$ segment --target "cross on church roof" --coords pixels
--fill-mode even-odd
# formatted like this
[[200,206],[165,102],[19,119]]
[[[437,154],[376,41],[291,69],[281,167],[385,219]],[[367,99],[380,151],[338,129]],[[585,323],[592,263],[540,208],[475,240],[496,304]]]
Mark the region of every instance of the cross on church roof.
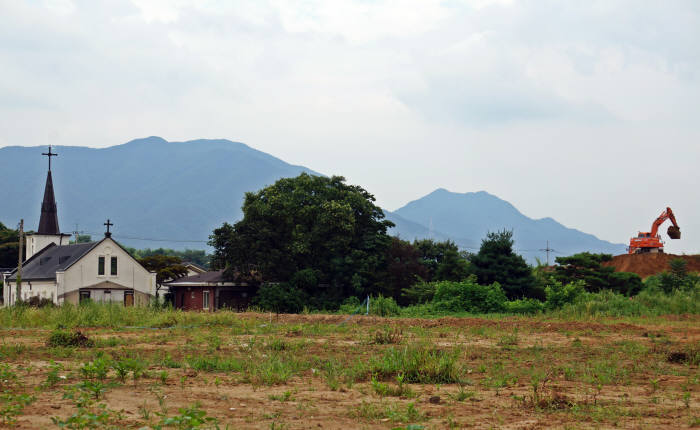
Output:
[[52,153],[52,147],[53,146],[49,145],[49,149],[48,153],[42,153],[42,155],[44,155],[48,157],[49,163],[49,172],[51,169],[51,157],[58,156],[58,154],[56,153]]
[[106,223],[102,224],[106,226],[107,230],[105,233],[105,237],[111,237],[110,228],[110,226],[113,226],[114,224],[110,222],[109,218]]

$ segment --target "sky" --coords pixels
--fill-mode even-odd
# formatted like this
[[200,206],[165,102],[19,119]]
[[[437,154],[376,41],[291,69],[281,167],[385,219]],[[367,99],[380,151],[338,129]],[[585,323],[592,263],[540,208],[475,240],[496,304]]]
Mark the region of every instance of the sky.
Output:
[[639,230],[648,230],[652,221],[667,205],[673,208],[683,233],[682,241],[667,241],[667,252],[700,252],[700,36],[700,1],[403,0],[246,0],[224,1],[192,0],[36,0],[32,1],[0,0],[0,146],[53,144],[104,147],[155,134],[173,142],[201,138],[224,138],[241,142],[290,162],[327,174],[338,174],[374,193],[380,206],[393,210],[440,187],[456,192],[487,191],[509,201],[530,218],[548,217],[612,242],[625,243]]

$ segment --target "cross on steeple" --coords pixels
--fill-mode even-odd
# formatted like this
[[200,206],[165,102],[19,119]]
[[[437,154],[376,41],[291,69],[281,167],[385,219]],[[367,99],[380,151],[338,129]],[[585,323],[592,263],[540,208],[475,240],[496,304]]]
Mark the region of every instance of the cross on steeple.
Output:
[[110,228],[110,226],[113,226],[114,224],[110,222],[109,218],[106,223],[102,224],[106,226],[107,230],[105,233],[105,237],[111,237]]
[[51,157],[58,156],[58,154],[56,153],[52,153],[52,148],[50,144],[48,153],[42,153],[42,155],[44,155],[48,157],[49,163],[49,172],[51,169]]

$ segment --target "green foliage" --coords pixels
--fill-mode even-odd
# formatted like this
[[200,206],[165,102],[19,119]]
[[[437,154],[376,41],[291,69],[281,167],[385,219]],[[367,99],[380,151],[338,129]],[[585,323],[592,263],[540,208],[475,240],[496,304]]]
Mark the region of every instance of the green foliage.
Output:
[[478,282],[483,285],[499,283],[502,287],[508,298],[513,299],[533,296],[532,291],[535,286],[535,281],[531,269],[520,255],[513,253],[513,232],[504,230],[499,232],[489,232],[482,242],[479,252],[470,258],[471,272],[476,275]]
[[447,351],[421,345],[419,346],[407,346],[403,348],[389,347],[381,358],[372,357],[369,364],[370,373],[380,379],[393,379],[401,376],[402,382],[411,383],[453,383],[461,381],[461,369],[458,364],[459,350]]
[[418,282],[402,290],[402,294],[406,301],[407,302],[413,304],[421,304],[431,302],[435,293],[435,287],[436,283],[432,282]]
[[700,284],[689,290],[674,290],[671,294],[666,294],[658,290],[650,289],[642,290],[637,296],[629,297],[607,290],[596,293],[584,293],[573,303],[565,305],[554,314],[573,318],[607,316],[618,317],[653,316],[676,314],[700,314]]
[[256,306],[263,310],[278,313],[298,313],[303,309],[307,302],[307,295],[301,290],[286,283],[268,283],[260,286],[257,293],[252,302],[254,306]]
[[185,262],[190,262],[198,265],[204,268],[209,268],[210,265],[211,255],[207,254],[205,250],[192,250],[188,249],[184,250],[165,249],[165,248],[152,249],[148,248],[144,249],[138,249],[131,247],[127,247],[126,249],[132,256],[138,260],[148,257],[155,256],[167,256],[176,257]]
[[138,259],[139,263],[150,272],[156,272],[156,296],[161,288],[163,283],[172,280],[186,276],[189,270],[183,265],[180,257],[163,255],[153,255]]
[[537,299],[520,299],[512,301],[506,301],[506,312],[516,314],[529,314],[527,315],[536,314],[545,311],[545,304]]
[[392,236],[390,245],[387,249],[385,257],[386,261],[386,266],[380,277],[380,286],[378,289],[380,293],[388,297],[392,297],[397,300],[402,304],[408,304],[407,297],[401,294],[401,290],[406,286],[428,279],[429,270],[423,263],[419,250],[409,242],[400,239]]
[[422,264],[428,269],[427,277],[422,278],[426,281],[440,281],[444,280],[453,281],[459,281],[469,276],[469,264],[462,254],[460,254],[458,246],[453,242],[449,240],[442,242],[437,242],[431,239],[423,239],[414,241],[413,245],[418,251],[421,257]]
[[71,332],[61,330],[57,330],[51,333],[47,341],[47,346],[52,347],[94,347],[94,341],[89,338],[78,330]]
[[327,284],[328,288],[319,288],[319,294],[328,289],[336,290],[328,294],[336,299],[336,306],[346,297],[359,294],[364,295],[373,290],[379,270],[383,265],[386,250],[391,241],[385,231],[394,224],[384,219],[384,212],[374,204],[374,196],[358,186],[347,185],[342,177],[322,177],[304,173],[295,178],[285,178],[255,193],[247,192],[242,209],[244,218],[232,226],[226,223],[210,235],[210,245],[215,248],[213,264],[218,268],[226,268],[228,276],[234,277],[236,273],[246,274],[258,270],[267,281],[287,281],[300,270],[313,269],[318,275],[319,284]]
[[400,312],[400,308],[394,299],[390,297],[383,297],[380,293],[380,295],[376,297],[370,298],[370,314],[384,317],[393,316],[398,316]]
[[435,283],[435,294],[433,300],[433,305],[434,309],[444,312],[465,312],[474,313],[505,312],[507,297],[498,282],[490,285],[479,285],[473,276],[461,282],[443,281]]
[[564,285],[559,281],[555,280],[545,288],[546,298],[547,299],[545,305],[546,309],[551,310],[560,308],[566,304],[574,303],[585,291],[584,282],[580,280]]
[[18,261],[19,239],[19,234],[18,230],[9,229],[0,222],[0,268],[16,267]]
[[649,277],[645,281],[646,287],[656,287],[668,294],[678,289],[687,290],[691,289],[700,282],[700,276],[695,273],[689,273],[687,270],[687,264],[686,260],[679,258],[669,261],[669,266],[670,270],[654,276]]
[[611,254],[594,254],[586,252],[566,257],[557,257],[555,261],[559,264],[555,267],[554,278],[563,284],[567,284],[577,281],[583,281],[587,292],[596,292],[604,290],[610,290],[630,296],[638,293],[642,288],[642,282],[640,277],[636,274],[621,272],[615,272],[614,267],[605,267],[601,264],[612,259]]

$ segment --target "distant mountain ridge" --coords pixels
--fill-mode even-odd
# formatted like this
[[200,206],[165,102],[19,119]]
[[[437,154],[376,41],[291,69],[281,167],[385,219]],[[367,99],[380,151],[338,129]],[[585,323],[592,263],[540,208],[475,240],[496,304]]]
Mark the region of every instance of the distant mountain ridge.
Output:
[[[389,220],[396,216],[419,225],[432,225],[434,238],[450,237],[462,248],[473,252],[477,251],[481,241],[487,233],[502,230],[513,230],[516,250],[532,262],[536,256],[544,260],[546,243],[557,252],[550,254],[550,261],[556,256],[566,255],[586,251],[619,254],[625,252],[625,245],[608,242],[578,230],[566,227],[551,218],[532,219],[522,214],[510,203],[484,191],[465,193],[456,193],[440,188],[425,196],[409,203],[388,215]],[[397,233],[405,239],[412,239],[413,232],[407,234],[406,230],[397,224]],[[415,237],[423,238],[428,236],[423,232]]]
[[[315,173],[308,168],[293,165],[241,143],[221,139],[169,142],[159,137],[152,136],[101,149],[65,146],[54,147],[59,156],[51,162],[61,230],[67,232],[77,229],[98,236],[105,230],[102,224],[109,217],[114,223],[115,238],[127,245],[144,248],[164,247],[202,249],[213,229],[227,221],[232,222],[242,217],[241,207],[245,192],[259,189],[283,177],[295,176],[303,172]],[[0,186],[0,220],[13,227],[23,217],[27,229],[37,229],[46,173],[46,160],[41,157],[46,147],[0,147],[0,170],[3,174],[3,183],[13,177],[8,186]],[[171,239],[179,242],[138,240],[129,238]]]
[[[106,148],[62,146],[54,147],[60,156],[52,161],[52,169],[61,231],[71,232],[77,229],[98,238],[104,230],[103,224],[107,218],[112,219],[115,238],[126,245],[141,248],[171,247],[177,249],[203,249],[212,230],[225,222],[235,222],[242,217],[241,207],[245,192],[257,190],[283,177],[293,177],[303,172],[318,174],[306,167],[293,165],[241,143],[221,139],[174,142],[153,136]],[[546,241],[563,255],[585,250],[618,254],[624,252],[624,246],[612,244],[576,230],[567,228],[550,218],[533,220],[525,216],[509,203],[485,192],[459,194],[439,189],[393,212],[385,211],[387,218],[397,224],[390,232],[408,240],[431,237],[437,240],[452,239],[464,249],[475,252],[486,232],[506,228],[515,230],[516,248],[532,262],[537,255],[543,258]],[[46,147],[0,147],[0,221],[11,227],[24,217],[26,229],[37,230],[47,166],[41,155]]]

